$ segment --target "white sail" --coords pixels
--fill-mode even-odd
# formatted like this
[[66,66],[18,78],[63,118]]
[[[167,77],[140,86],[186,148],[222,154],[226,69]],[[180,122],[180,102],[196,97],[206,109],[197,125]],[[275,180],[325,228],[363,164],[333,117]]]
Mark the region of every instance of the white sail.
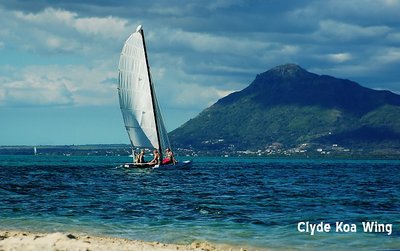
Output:
[[128,133],[131,143],[134,148],[155,148],[161,150],[169,147],[169,143],[165,128],[152,84],[148,64],[143,33],[140,25],[136,32],[131,35],[124,44],[121,54],[119,64],[118,90],[120,106],[122,113],[126,129]]

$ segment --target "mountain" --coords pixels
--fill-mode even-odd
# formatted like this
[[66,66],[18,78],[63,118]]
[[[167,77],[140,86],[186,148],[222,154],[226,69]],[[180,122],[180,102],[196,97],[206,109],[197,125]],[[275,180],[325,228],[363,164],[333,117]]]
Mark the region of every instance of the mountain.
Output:
[[278,66],[258,75],[250,85],[242,90],[231,94],[223,98],[180,127],[170,133],[171,140],[179,147],[190,147],[196,149],[218,150],[231,148],[236,150],[257,149],[264,149],[273,144],[278,144],[292,147],[301,144],[317,144],[321,145],[338,144],[351,147],[400,147],[400,96],[389,91],[368,89],[352,81],[324,75],[318,75],[307,71],[294,63]]

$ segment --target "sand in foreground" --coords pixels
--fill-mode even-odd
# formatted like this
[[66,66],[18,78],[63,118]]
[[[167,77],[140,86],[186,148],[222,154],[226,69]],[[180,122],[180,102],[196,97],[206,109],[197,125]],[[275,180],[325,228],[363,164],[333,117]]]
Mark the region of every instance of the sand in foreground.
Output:
[[76,234],[58,233],[43,234],[45,233],[37,233],[14,231],[0,231],[0,251],[12,251],[36,251],[75,250],[73,251],[82,250],[106,251],[113,250],[128,250],[143,251],[158,250],[162,251],[173,250],[185,250],[202,251],[221,250],[233,250],[230,248],[216,247],[207,243],[195,242],[189,245],[164,244],[157,242],[146,242],[142,241],[108,237],[98,237]]

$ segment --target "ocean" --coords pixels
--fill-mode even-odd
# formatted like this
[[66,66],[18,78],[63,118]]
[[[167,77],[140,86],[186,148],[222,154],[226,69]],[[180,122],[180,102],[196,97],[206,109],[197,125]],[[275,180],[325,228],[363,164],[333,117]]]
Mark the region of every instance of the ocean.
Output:
[[184,244],[200,241],[246,247],[251,249],[304,250],[336,249],[367,250],[387,250],[400,249],[400,160],[348,160],[302,159],[234,158],[194,158],[192,167],[141,170],[125,169],[118,166],[130,159],[126,157],[32,156],[0,156],[0,229],[48,232],[60,231],[101,235],[170,243]]

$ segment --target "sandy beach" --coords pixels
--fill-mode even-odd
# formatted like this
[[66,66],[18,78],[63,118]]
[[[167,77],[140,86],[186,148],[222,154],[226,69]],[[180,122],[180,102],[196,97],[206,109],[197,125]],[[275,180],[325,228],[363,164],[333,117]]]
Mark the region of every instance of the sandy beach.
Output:
[[[0,251],[53,251],[57,250],[74,251],[84,251],[88,250],[99,251],[119,250],[122,251],[127,250],[142,251],[161,250],[159,251],[178,250],[208,251],[215,250],[235,250],[234,248],[226,247],[217,247],[207,243],[197,242],[187,245],[167,244],[156,242],[146,242],[138,240],[131,240],[119,238],[90,236],[86,235],[70,233],[62,233],[58,232],[54,233],[38,233],[15,231],[0,231]],[[242,251],[246,249],[238,249]]]

